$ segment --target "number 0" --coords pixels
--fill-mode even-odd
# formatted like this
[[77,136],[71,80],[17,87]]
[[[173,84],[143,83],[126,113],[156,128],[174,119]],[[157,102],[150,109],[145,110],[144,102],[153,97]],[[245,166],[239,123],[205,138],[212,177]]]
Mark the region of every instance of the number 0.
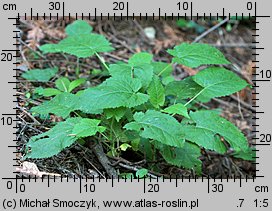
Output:
[[253,6],[252,2],[247,2],[247,10],[252,10]]
[[8,181],[7,184],[7,189],[12,189],[12,181]]

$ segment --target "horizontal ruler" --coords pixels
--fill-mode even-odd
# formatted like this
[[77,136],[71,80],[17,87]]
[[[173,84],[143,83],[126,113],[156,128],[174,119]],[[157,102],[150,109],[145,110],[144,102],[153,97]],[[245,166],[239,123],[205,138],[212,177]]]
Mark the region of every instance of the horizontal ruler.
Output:
[[[114,18],[118,16],[125,19],[125,18],[138,16],[143,18],[159,16],[159,18],[164,16],[166,18],[167,16],[186,17],[190,18],[195,17],[200,17],[208,18],[214,16],[218,18],[221,17],[225,18],[226,17],[236,16],[261,18],[270,17],[269,15],[261,14],[261,15],[257,13],[258,10],[256,2],[252,1],[240,1],[238,6],[235,1],[222,2],[218,1],[213,3],[213,5],[209,5],[209,10],[207,11],[205,2],[201,1],[171,1],[169,2],[157,1],[155,5],[147,4],[144,0],[132,1],[84,1],[80,0],[76,2],[69,1],[45,1],[37,3],[33,1],[28,0],[29,5],[36,5],[29,7],[23,2],[9,3],[2,3],[2,12],[7,15],[19,13],[20,16],[29,16],[30,18],[55,17],[58,19],[66,17],[95,17],[95,19],[99,18],[112,16]],[[242,13],[238,10],[242,8]],[[263,11],[262,6],[259,10]]]
[[95,180],[81,180],[77,179],[68,181],[64,180],[55,180],[54,182],[49,180],[24,181],[18,180],[9,180],[1,181],[1,190],[3,190],[6,201],[2,203],[2,207],[7,201],[20,210],[24,210],[23,208],[35,208],[39,208],[41,202],[49,203],[48,207],[54,208],[53,203],[57,208],[59,201],[63,202],[63,205],[69,203],[71,207],[76,206],[77,201],[96,201],[96,206],[90,210],[106,210],[110,209],[123,210],[130,208],[137,207],[146,210],[158,208],[162,210],[166,208],[171,210],[178,207],[192,209],[205,209],[216,210],[224,208],[224,210],[238,208],[242,210],[253,210],[260,207],[272,207],[269,203],[269,187],[266,185],[257,181],[250,180],[246,183],[238,184],[229,179],[229,182],[217,180],[205,180],[192,183],[188,180],[173,182],[169,180],[160,181],[146,179],[136,180],[132,182],[123,180],[118,181],[116,180],[101,181]]

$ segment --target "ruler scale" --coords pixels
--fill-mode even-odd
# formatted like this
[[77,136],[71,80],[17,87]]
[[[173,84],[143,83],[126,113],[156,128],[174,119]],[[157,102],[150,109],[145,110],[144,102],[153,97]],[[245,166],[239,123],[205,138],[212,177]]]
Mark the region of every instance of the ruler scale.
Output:
[[[270,210],[272,206],[271,187],[272,172],[270,166],[271,150],[271,99],[270,95],[271,83],[270,76],[261,77],[260,71],[271,70],[270,53],[272,49],[270,40],[271,26],[270,9],[272,5],[270,1],[218,1],[214,2],[210,0],[202,1],[198,0],[190,1],[109,1],[105,0],[89,1],[40,1],[26,0],[24,1],[2,1],[0,5],[2,30],[1,37],[1,53],[5,53],[8,62],[1,62],[2,76],[0,80],[2,101],[1,114],[1,130],[2,134],[1,147],[1,200],[0,208],[4,210],[52,210],[56,209],[71,210],[128,210],[132,209],[155,210],[176,210],[180,209],[189,210],[221,210]],[[256,149],[256,176],[252,178],[224,178],[216,179],[209,177],[169,178],[155,178],[149,177],[142,179],[83,178],[83,177],[76,178],[48,176],[40,178],[19,178],[15,172],[19,159],[14,156],[18,153],[17,137],[20,133],[18,124],[19,120],[19,109],[16,105],[20,102],[19,97],[16,93],[18,86],[17,76],[19,62],[16,61],[20,56],[20,19],[36,20],[41,19],[51,21],[68,19],[103,20],[112,19],[120,21],[134,20],[137,16],[141,20],[163,20],[168,18],[175,19],[184,18],[188,20],[203,18],[208,20],[214,18],[229,18],[234,17],[249,17],[255,26],[252,30],[252,55],[256,64],[254,73],[252,77],[255,98],[252,99],[252,119],[256,123],[252,124]]]

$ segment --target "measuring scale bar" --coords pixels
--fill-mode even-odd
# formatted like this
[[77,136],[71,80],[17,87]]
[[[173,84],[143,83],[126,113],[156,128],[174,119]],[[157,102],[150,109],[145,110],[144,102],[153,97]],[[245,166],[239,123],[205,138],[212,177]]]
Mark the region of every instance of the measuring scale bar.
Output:
[[[260,210],[271,207],[270,179],[272,175],[269,161],[271,156],[271,110],[269,94],[271,88],[270,51],[272,47],[269,36],[271,23],[270,14],[271,3],[267,1],[258,2],[250,1],[206,1],[154,1],[147,2],[142,0],[134,1],[74,1],[43,1],[38,3],[34,1],[27,1],[1,2],[1,21],[3,29],[1,42],[2,50],[9,62],[1,62],[3,70],[13,70],[11,71],[3,71],[0,84],[3,91],[2,96],[6,96],[2,106],[2,122],[1,131],[3,135],[1,159],[3,162],[1,174],[1,207],[8,210],[12,209],[19,210],[65,209],[76,210],[126,210],[130,209],[157,210],[173,210],[177,209],[194,210],[216,210],[220,209],[227,210]],[[257,134],[253,138],[256,142],[256,177],[252,179],[246,178],[229,179],[225,178],[215,179],[207,177],[177,179],[149,178],[129,180],[122,179],[82,178],[51,177],[35,178],[20,178],[13,173],[18,165],[19,158],[15,157],[17,145],[13,145],[11,141],[18,142],[16,136],[21,135],[17,124],[20,120],[18,105],[21,101],[17,93],[18,87],[17,75],[19,62],[14,60],[19,60],[20,45],[18,41],[21,32],[18,17],[22,20],[27,19],[42,19],[54,21],[60,21],[68,18],[98,20],[115,19],[119,21],[126,21],[138,18],[142,20],[173,19],[203,19],[207,20],[214,18],[230,19],[234,17],[248,17],[257,24],[252,31],[252,36],[255,40],[252,47],[256,73],[253,73],[253,93],[252,118],[255,122],[252,126],[252,133]]]

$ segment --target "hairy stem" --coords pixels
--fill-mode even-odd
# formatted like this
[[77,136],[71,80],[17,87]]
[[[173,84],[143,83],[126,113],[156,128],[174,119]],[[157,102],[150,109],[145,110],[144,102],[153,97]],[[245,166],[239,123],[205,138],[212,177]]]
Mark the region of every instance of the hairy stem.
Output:
[[184,105],[185,106],[187,106],[188,105],[200,95],[205,89],[203,89],[199,92]]
[[80,69],[79,62],[79,58],[77,56],[77,61],[76,74],[77,78],[79,78]]
[[110,137],[111,141],[110,139],[112,145],[111,148],[111,150],[114,157],[115,155],[115,149],[114,151],[115,145],[113,137],[114,130],[113,129],[114,117],[112,117],[110,127],[111,129],[110,133]]
[[158,76],[162,75],[168,68],[174,64],[172,61],[171,63],[166,66],[161,72],[159,72]]
[[107,64],[106,64],[104,59],[96,52],[95,53],[95,54],[100,61],[107,70],[109,71],[109,68]]

